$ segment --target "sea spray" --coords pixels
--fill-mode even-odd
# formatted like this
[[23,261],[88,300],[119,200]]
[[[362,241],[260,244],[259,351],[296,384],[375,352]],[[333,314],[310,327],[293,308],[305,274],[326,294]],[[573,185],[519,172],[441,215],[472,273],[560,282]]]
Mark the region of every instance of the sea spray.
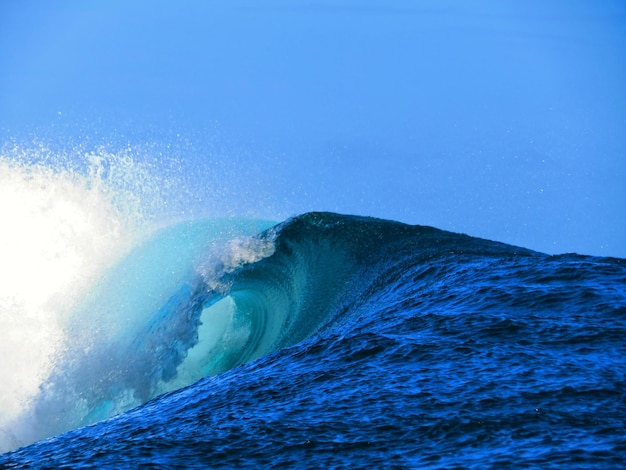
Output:
[[104,271],[154,228],[151,218],[152,208],[159,206],[158,183],[142,163],[136,160],[129,149],[115,153],[102,148],[89,151],[79,148],[68,152],[52,150],[39,143],[23,147],[18,146],[4,147],[0,156],[0,351],[3,359],[0,365],[0,450],[14,447],[22,439],[14,435],[12,422],[27,408],[52,370],[59,351],[68,345],[64,328],[77,301],[89,290]]

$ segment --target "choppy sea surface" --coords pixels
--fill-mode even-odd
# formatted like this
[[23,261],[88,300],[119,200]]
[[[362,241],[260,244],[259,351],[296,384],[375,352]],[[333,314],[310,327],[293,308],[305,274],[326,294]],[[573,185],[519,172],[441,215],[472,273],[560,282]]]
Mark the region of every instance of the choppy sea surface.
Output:
[[424,226],[414,226],[392,221],[330,213],[307,213],[280,223],[244,220],[205,220],[185,222],[162,229],[124,253],[72,307],[72,314],[64,317],[53,358],[38,369],[42,379],[11,416],[6,415],[0,433],[5,453],[0,456],[0,468],[620,468],[626,467],[626,260],[569,254],[555,256]]

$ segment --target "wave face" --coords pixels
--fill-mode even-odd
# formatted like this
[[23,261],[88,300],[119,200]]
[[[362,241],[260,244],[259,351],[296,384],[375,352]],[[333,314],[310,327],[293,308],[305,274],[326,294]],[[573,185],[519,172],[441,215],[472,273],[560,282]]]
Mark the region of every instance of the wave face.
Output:
[[176,224],[139,243],[101,276],[97,285],[75,304],[61,336],[71,339],[54,355],[52,369],[22,415],[4,433],[15,441],[33,439],[116,416],[0,456],[0,466],[91,466],[120,468],[134,466],[198,467],[271,466],[411,466],[428,467],[532,465],[543,468],[620,466],[626,457],[623,427],[626,417],[626,260],[572,255],[550,256],[521,248],[430,228],[370,218],[311,212],[274,226],[264,221],[208,220]]

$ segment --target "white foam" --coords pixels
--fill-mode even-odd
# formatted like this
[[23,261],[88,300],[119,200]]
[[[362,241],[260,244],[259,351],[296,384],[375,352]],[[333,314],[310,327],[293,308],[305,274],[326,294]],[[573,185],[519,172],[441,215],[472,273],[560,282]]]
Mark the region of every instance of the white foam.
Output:
[[39,162],[33,150],[24,158],[24,152],[14,151],[0,155],[0,358],[0,451],[5,451],[15,447],[20,438],[15,436],[11,424],[26,408],[53,366],[55,355],[65,343],[63,326],[73,305],[101,273],[125,252],[141,234],[138,195],[133,191],[119,191],[114,187],[117,180],[128,186],[128,178],[146,175],[133,168],[133,161],[125,155],[115,162],[115,155],[94,153],[85,155],[77,161],[75,157],[59,158],[52,164],[43,152]]

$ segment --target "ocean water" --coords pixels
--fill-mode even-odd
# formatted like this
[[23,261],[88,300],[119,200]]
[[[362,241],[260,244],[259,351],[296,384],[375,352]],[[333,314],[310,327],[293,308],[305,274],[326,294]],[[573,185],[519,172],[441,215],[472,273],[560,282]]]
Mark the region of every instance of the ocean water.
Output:
[[[366,217],[313,211],[279,222],[230,218],[185,220],[164,224],[129,219],[136,191],[111,184],[112,162],[91,156],[82,169],[55,168],[22,160],[2,161],[2,189],[20,195],[3,209],[4,231],[1,309],[3,355],[0,436],[0,468],[231,468],[235,467],[428,468],[619,468],[626,463],[626,260],[570,254],[552,255],[428,227]],[[136,177],[136,164],[127,162],[125,168]]]
[[626,468],[626,260],[601,256],[625,256],[626,124],[626,1],[578,2],[531,0],[521,2],[414,0],[308,1],[74,2],[72,7],[34,0],[0,3],[0,331],[0,468]]

